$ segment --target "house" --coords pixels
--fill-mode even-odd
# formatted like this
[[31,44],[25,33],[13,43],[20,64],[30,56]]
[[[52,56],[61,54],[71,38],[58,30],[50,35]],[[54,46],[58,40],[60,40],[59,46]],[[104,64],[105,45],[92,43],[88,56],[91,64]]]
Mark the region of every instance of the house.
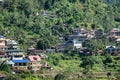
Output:
[[109,36],[108,36],[110,41],[118,41],[116,40],[120,39],[120,29],[116,28],[113,28],[110,32]]
[[95,37],[95,30],[89,30],[82,28],[74,28],[73,33],[73,35],[82,36],[83,38],[83,36],[87,38],[85,39],[91,39]]
[[75,40],[70,40],[66,42],[66,47],[71,47],[76,48],[79,49],[77,48],[82,48],[82,41],[81,40],[73,39]]
[[[19,51],[19,50],[5,50],[4,52],[5,52],[8,58],[10,61],[8,61],[8,64],[11,65],[13,69],[13,71],[17,71],[18,70],[20,71],[20,70],[27,70],[27,65],[29,61],[24,59],[26,57],[24,56],[23,51]],[[11,62],[11,61],[13,61]],[[28,62],[27,61],[28,61]],[[12,63],[13,62],[13,63]]]
[[14,40],[6,39],[5,42],[6,46],[16,49],[18,48],[18,45],[16,41]]
[[5,42],[5,46],[6,46],[3,50],[4,53],[12,60],[19,60],[23,59],[24,55],[24,51],[20,49],[19,48],[17,42],[14,40],[6,39]]
[[24,55],[22,54],[20,55],[12,55],[11,59],[14,60],[20,60],[24,59]]
[[4,50],[4,51],[11,59],[12,60],[16,60],[23,59],[24,55],[24,51],[20,49],[19,48],[16,41],[14,40],[8,40],[7,38],[6,42],[6,46],[7,46]]
[[83,48],[79,49],[79,51],[80,55],[92,55],[93,54],[91,50],[87,48]]
[[41,66],[40,61],[41,63],[41,58],[37,55],[30,55],[32,56],[28,56],[29,62],[30,60],[29,65],[29,70],[34,72],[38,70],[40,70]]
[[28,59],[24,59],[22,60],[12,60],[13,64],[14,62],[12,69],[13,71],[17,72],[29,70],[28,69],[29,60]]
[[28,50],[28,55],[38,55],[42,58],[47,58],[47,54],[46,56],[45,51],[41,50],[31,49]]
[[4,53],[6,52],[0,51],[0,60],[4,61],[5,60],[9,60],[10,58]]
[[44,51],[42,50],[31,49],[33,50],[28,50],[28,54],[31,55],[37,55],[44,54]]
[[95,38],[95,30],[89,30],[76,28],[73,30],[73,33],[69,35],[65,36],[66,41],[67,40],[71,40],[76,39],[83,41],[88,40],[94,38]]
[[4,50],[4,51],[8,57],[12,60],[17,59],[15,60],[19,59],[23,59],[24,55],[24,51],[22,50]]
[[0,46],[5,46],[5,37],[1,35],[0,36]]
[[109,45],[111,46],[106,46],[105,51],[108,53],[113,55],[120,52],[120,49],[115,46]]
[[0,46],[0,60],[8,60],[9,58],[5,52],[3,51],[5,50],[7,46]]
[[18,48],[17,42],[14,40],[6,39],[2,36],[0,36],[0,57],[5,59],[8,60],[9,59],[14,60],[17,59],[15,60],[19,59],[17,60],[22,59],[23,59],[24,54],[23,53],[24,51]]
[[28,66],[29,60],[27,59],[23,59],[25,58],[24,53],[24,51],[20,49],[19,48],[17,42],[14,40],[6,39],[5,42],[6,47],[7,46],[3,51],[7,56],[10,60],[6,63],[12,66],[12,70],[16,72],[27,70],[28,70]]
[[120,36],[120,29],[116,28],[114,28],[110,31],[110,35],[119,36]]
[[24,52],[23,50],[19,49],[17,42],[14,40],[6,39],[2,36],[0,34],[0,60],[2,60],[7,61],[5,62],[11,66],[13,71],[17,72],[21,71],[28,70],[28,68],[29,60],[27,59],[25,59]]
[[71,40],[75,39],[83,41],[88,40],[87,36],[86,35],[78,34],[76,35],[71,35],[67,36],[67,39],[65,40]]

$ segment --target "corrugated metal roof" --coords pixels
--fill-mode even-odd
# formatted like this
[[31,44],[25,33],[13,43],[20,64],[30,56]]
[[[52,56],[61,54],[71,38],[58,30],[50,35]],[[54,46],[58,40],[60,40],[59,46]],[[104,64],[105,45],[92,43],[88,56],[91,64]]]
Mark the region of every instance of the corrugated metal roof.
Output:
[[8,61],[7,64],[16,64],[12,61]]
[[18,49],[15,49],[11,50],[3,50],[6,52],[24,52],[24,50]]
[[12,62],[17,63],[28,63],[30,61],[27,59],[23,59],[25,60],[12,60]]

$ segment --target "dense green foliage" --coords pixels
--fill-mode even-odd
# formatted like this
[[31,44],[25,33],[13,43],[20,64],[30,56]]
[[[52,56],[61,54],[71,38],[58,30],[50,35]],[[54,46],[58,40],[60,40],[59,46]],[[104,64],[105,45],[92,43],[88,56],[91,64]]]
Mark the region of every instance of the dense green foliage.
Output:
[[0,71],[5,71],[9,73],[10,71],[10,66],[9,65],[4,62],[6,61],[1,61],[0,64]]
[[[5,0],[2,2],[0,2],[0,11],[1,9],[0,16],[0,34],[1,34],[9,38],[16,39],[21,45],[25,45],[23,46],[21,47],[27,47],[26,45],[31,45],[31,44],[35,45],[37,44],[33,42],[39,41],[39,44],[44,42],[45,43],[40,45],[45,47],[46,48],[49,48],[58,42],[57,39],[60,35],[67,34],[71,33],[71,30],[75,27],[84,27],[90,29],[94,27],[95,29],[100,28],[104,29],[106,32],[112,28],[113,27],[120,27],[120,16],[119,18],[120,12],[119,14],[120,8],[119,1],[117,0],[33,0]],[[42,13],[46,11],[48,14],[43,15],[45,14]],[[38,46],[38,48],[43,49],[43,48]],[[67,24],[67,28],[66,26]],[[53,28],[54,26],[54,30]]]

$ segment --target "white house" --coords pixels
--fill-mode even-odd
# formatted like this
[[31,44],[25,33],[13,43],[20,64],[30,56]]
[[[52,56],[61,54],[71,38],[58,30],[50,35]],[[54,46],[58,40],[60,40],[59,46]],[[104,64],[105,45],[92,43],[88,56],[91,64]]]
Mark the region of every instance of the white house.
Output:
[[82,48],[82,41],[80,40],[74,39],[66,42],[66,47],[71,47],[78,48],[76,49]]

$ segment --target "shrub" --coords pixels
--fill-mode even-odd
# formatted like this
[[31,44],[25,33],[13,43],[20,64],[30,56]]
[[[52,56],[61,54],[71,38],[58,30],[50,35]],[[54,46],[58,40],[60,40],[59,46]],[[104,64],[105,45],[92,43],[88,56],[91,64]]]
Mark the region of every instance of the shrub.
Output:
[[55,80],[66,80],[65,75],[61,74],[57,74],[54,79]]
[[104,64],[108,63],[112,63],[113,61],[111,57],[110,56],[106,58],[103,62]]

